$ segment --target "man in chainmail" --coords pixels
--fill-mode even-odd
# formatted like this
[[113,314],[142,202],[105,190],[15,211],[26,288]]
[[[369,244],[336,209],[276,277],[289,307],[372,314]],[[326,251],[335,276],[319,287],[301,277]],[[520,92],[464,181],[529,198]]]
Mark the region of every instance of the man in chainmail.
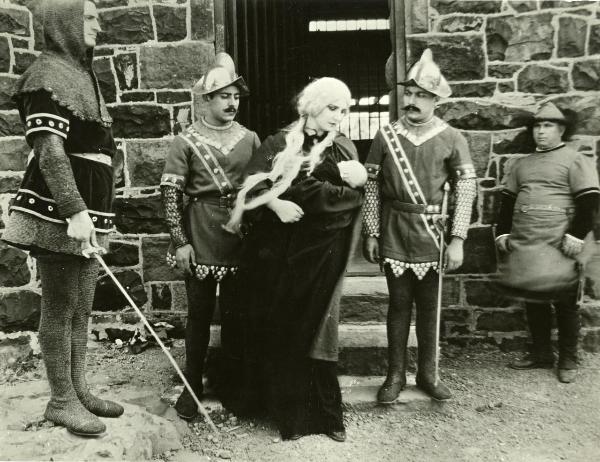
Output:
[[91,311],[98,271],[97,262],[82,257],[82,247],[106,247],[113,226],[112,201],[114,194],[112,160],[116,150],[110,127],[112,123],[92,69],[93,48],[100,28],[95,3],[82,0],[49,0],[44,3],[43,17],[45,50],[20,78],[14,96],[24,128],[27,142],[33,150],[21,185],[10,207],[10,215],[2,239],[12,245],[28,250],[36,259],[42,287],[42,298],[39,340],[52,395],[45,411],[45,418],[79,435],[94,436],[104,433],[106,426],[98,417],[119,417],[123,412],[123,407],[116,403],[98,398],[90,393],[85,378],[88,321]]
[[405,113],[399,120],[381,128],[373,141],[366,163],[369,179],[367,183],[363,225],[365,258],[372,263],[378,262],[384,267],[389,291],[389,305],[387,321],[388,345],[388,375],[378,393],[378,401],[385,404],[395,401],[406,383],[406,355],[413,301],[416,302],[416,328],[418,344],[418,363],[417,386],[437,400],[449,399],[451,394],[447,387],[436,378],[436,318],[439,264],[439,220],[446,182],[452,182],[455,201],[450,240],[445,254],[447,270],[454,270],[463,263],[463,244],[470,222],[472,203],[476,195],[476,183],[474,170],[466,140],[459,132],[434,115],[435,105],[439,98],[450,96],[451,90],[427,48],[417,63],[411,68],[405,81],[404,106]]
[[[241,238],[236,234],[229,233],[222,228],[229,220],[237,191],[243,182],[245,166],[260,143],[257,134],[234,121],[239,105],[239,98],[248,94],[248,89],[242,77],[237,77],[231,56],[220,52],[214,65],[193,88],[195,103],[196,121],[173,140],[161,181],[163,203],[172,243],[167,259],[171,265],[184,272],[188,303],[188,315],[186,325],[186,375],[196,395],[200,396],[203,391],[202,379],[206,354],[210,338],[210,326],[215,306],[217,287],[219,285],[219,305],[221,317],[221,379],[217,385],[217,391],[226,405],[229,398],[235,394],[234,381],[223,378],[228,372],[235,375],[237,351],[235,344],[240,341],[238,311],[236,307],[236,273],[241,252]],[[197,406],[186,388],[178,399],[175,408],[182,419],[193,419],[198,413]],[[189,198],[188,204],[184,209],[183,194]]]

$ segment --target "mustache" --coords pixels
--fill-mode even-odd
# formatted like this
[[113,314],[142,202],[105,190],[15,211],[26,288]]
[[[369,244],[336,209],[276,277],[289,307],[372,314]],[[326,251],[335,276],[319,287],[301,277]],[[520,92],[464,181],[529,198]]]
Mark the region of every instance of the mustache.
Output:
[[413,105],[408,105],[403,108],[404,112],[405,111],[411,110],[416,112],[420,112],[420,109]]
[[237,111],[238,110],[234,107],[229,107],[225,109],[224,112],[229,113],[236,113]]

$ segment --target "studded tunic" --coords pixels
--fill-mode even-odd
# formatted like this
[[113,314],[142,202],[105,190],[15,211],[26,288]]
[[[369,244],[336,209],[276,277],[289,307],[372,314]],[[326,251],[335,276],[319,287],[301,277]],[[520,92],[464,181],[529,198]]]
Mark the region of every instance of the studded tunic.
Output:
[[439,221],[444,193],[444,183],[449,182],[454,185],[455,204],[451,234],[465,239],[470,221],[472,203],[476,193],[475,175],[466,140],[459,132],[435,116],[429,123],[416,126],[403,119],[382,128],[373,141],[366,163],[369,177],[363,223],[363,234],[380,237],[380,251],[385,263],[389,264],[396,275],[400,275],[407,269],[411,269],[421,279],[430,268],[437,269],[439,254]]
[[[64,152],[68,159],[72,172],[55,171],[56,166],[50,166],[50,172],[41,168],[38,156],[32,151],[28,158],[25,174],[19,189],[9,208],[10,217],[2,238],[10,244],[37,252],[48,251],[80,255],[82,244],[66,236],[67,218],[80,211],[87,210],[94,224],[100,245],[106,245],[108,235],[114,228],[114,215],[111,210],[114,191],[111,161],[116,149],[110,128],[96,121],[82,120],[52,98],[52,94],[45,89],[21,94],[17,101],[28,144],[33,148],[35,137],[41,134],[51,134],[59,136],[63,141]],[[56,197],[51,193],[48,184],[52,175]]]
[[[193,247],[197,264],[196,274],[201,280],[212,273],[217,280],[229,272],[235,272],[239,263],[241,238],[226,231],[221,227],[228,222],[230,211],[235,199],[236,192],[242,184],[246,165],[260,143],[257,135],[236,122],[223,130],[200,121],[195,123],[174,139],[167,157],[161,183],[165,213],[171,236],[172,248],[169,253],[174,255],[174,249],[190,243]],[[184,193],[189,199],[184,209],[181,199]]]

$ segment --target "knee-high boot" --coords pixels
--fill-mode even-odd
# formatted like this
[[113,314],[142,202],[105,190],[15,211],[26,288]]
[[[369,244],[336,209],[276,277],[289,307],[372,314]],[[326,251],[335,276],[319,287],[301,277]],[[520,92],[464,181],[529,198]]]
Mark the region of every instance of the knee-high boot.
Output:
[[561,382],[566,383],[574,382],[578,366],[578,343],[580,328],[580,316],[576,298],[576,294],[565,294],[564,300],[560,300],[555,304],[558,329],[559,358],[558,363],[558,377]]
[[436,342],[437,312],[438,273],[430,269],[421,281],[417,281],[415,292],[417,314],[416,327],[418,346],[418,357],[417,386],[436,400],[446,400],[452,397],[450,390],[436,377],[435,362],[438,346]]
[[387,378],[380,388],[377,396],[378,402],[385,404],[395,401],[406,384],[407,345],[410,329],[413,299],[413,285],[412,280],[415,276],[409,271],[396,278],[390,269],[386,267],[386,273],[389,295],[389,304],[387,316],[388,362]]
[[102,434],[106,429],[105,425],[93,414],[86,409],[79,400],[72,383],[71,372],[71,349],[72,319],[78,304],[78,291],[79,275],[82,259],[75,257],[52,257],[38,257],[37,261],[42,283],[42,306],[39,333],[39,340],[51,393],[51,398],[44,415],[47,420],[66,427],[70,431],[75,434],[93,436]]
[[93,302],[98,271],[98,263],[94,260],[87,260],[82,263],[79,278],[78,303],[72,321],[71,348],[71,376],[73,385],[78,398],[87,410],[100,417],[118,417],[123,414],[124,410],[122,406],[114,402],[101,399],[91,394],[85,376],[87,345],[88,323]]

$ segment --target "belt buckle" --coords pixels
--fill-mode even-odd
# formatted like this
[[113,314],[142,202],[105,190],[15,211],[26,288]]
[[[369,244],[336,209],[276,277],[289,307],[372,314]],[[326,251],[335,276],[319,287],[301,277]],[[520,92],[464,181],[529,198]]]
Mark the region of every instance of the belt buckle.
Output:
[[226,194],[228,195],[223,195],[219,197],[219,207],[224,208],[232,208],[233,202],[233,195],[231,194]]

